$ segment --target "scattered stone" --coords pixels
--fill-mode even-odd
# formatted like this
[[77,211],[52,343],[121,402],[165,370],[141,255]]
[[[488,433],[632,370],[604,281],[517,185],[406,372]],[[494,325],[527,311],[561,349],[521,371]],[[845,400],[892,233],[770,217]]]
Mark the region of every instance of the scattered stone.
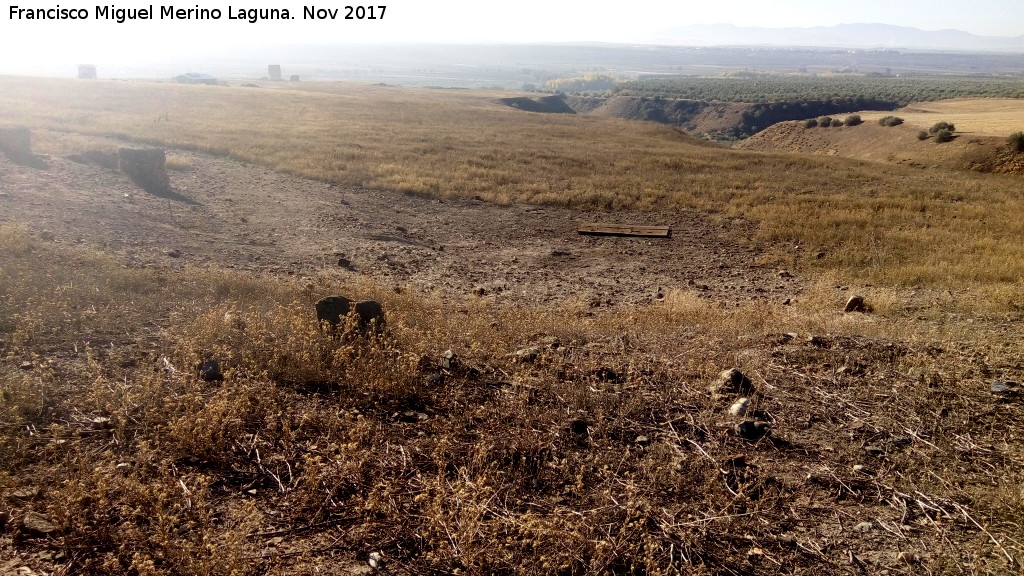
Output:
[[29,370],[33,369],[34,365],[31,361],[24,361],[18,366],[22,370]]
[[826,255],[826,253],[822,251],[823,252],[818,252],[816,255],[816,259],[823,259]]
[[179,258],[182,254],[181,250],[175,249],[171,249],[165,252],[166,256],[173,258]]
[[530,347],[517,350],[514,354],[516,359],[522,362],[534,362],[538,357],[541,351],[536,347]]
[[791,273],[785,270],[783,270],[778,273],[778,277],[781,278],[792,278],[793,276]]
[[823,348],[828,346],[828,342],[826,338],[821,336],[813,335],[808,337],[807,342],[811,345],[815,347]]
[[581,436],[589,434],[589,426],[586,420],[578,419],[573,421],[570,425],[570,429],[572,433],[576,434]]
[[870,445],[864,446],[864,451],[871,455],[875,456],[879,456],[885,453],[884,449],[878,446]]
[[915,564],[920,562],[920,556],[915,553],[904,551],[902,551],[897,554],[896,560],[901,562],[905,562],[911,564]]
[[730,406],[728,413],[732,416],[744,416],[747,412],[750,406],[750,402],[749,398],[743,397],[738,400]]
[[95,430],[105,430],[113,428],[113,423],[109,417],[97,416],[90,421],[90,423]]
[[606,367],[601,367],[594,371],[594,376],[598,381],[617,383],[621,381],[620,375],[613,369]]
[[646,446],[650,444],[650,439],[645,435],[638,435],[635,439],[635,444],[642,446]]
[[557,349],[561,346],[561,342],[558,337],[554,336],[546,336],[540,340],[540,343],[547,346],[553,350]]
[[455,370],[458,366],[459,362],[457,354],[452,349],[448,349],[442,353],[440,363],[442,368],[450,370]]
[[865,533],[870,532],[874,529],[874,525],[870,522],[866,521],[859,523],[853,527],[854,530],[860,532]]
[[421,422],[426,420],[430,417],[426,414],[418,411],[409,410],[402,413],[402,414],[398,419],[402,422],[408,423],[412,423]]
[[844,313],[859,312],[863,312],[868,311],[863,297],[858,295],[853,295],[848,300],[844,308]]
[[725,459],[724,463],[727,466],[738,468],[742,468],[747,466],[745,458],[745,454],[740,453],[738,454],[734,454]]
[[999,395],[1003,400],[1010,400],[1015,398],[1020,394],[1019,385],[1018,383],[1013,381],[993,380],[990,386],[991,391],[995,394]]
[[41,492],[40,487],[35,486],[21,488],[14,491],[10,494],[11,498],[18,500],[31,500],[39,496]]
[[214,359],[207,359],[202,362],[198,368],[200,379],[207,382],[222,381],[224,378],[219,362]]
[[47,517],[39,513],[30,511],[26,513],[22,521],[22,527],[27,534],[35,536],[45,536],[56,533],[59,529]]
[[855,473],[867,475],[874,475],[874,471],[867,467],[861,464],[853,465],[853,470]]
[[338,259],[337,265],[340,267],[347,269],[351,269],[352,265],[351,261],[346,258],[342,257]]
[[474,294],[479,297],[484,297],[487,293],[487,292],[486,288],[482,287],[478,287],[473,290],[473,294]]
[[378,302],[370,300],[356,302],[342,296],[329,296],[318,301],[315,305],[318,322],[327,322],[332,328],[337,326],[341,323],[341,319],[353,311],[357,314],[358,327],[363,330],[373,327],[380,329],[385,326],[385,319],[382,307]]
[[738,394],[744,396],[750,396],[754,391],[753,385],[749,378],[743,374],[740,370],[734,368],[723,371],[716,380],[709,388],[713,396],[718,397],[728,396]]
[[385,559],[382,553],[376,551],[369,553],[368,562],[369,567],[376,572],[385,572],[387,568]]
[[747,420],[736,425],[735,430],[736,434],[742,438],[748,440],[756,440],[767,436],[770,432],[771,428],[769,423],[762,421],[757,421]]

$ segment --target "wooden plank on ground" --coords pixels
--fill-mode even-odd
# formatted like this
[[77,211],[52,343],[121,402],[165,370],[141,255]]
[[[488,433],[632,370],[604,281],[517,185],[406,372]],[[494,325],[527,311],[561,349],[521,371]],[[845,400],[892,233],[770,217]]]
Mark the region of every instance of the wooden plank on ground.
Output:
[[621,224],[586,224],[579,227],[578,233],[585,235],[626,236],[658,237],[671,238],[671,228],[667,226],[619,225]]

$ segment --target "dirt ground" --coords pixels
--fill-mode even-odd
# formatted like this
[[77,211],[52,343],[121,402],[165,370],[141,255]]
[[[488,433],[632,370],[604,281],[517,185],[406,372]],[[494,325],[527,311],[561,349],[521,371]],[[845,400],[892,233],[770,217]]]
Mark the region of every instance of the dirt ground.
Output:
[[[692,290],[731,304],[759,297],[783,300],[796,296],[800,282],[777,268],[759,265],[760,251],[751,241],[753,226],[738,219],[716,224],[702,215],[678,213],[589,213],[544,206],[498,206],[480,201],[424,198],[386,191],[349,189],[275,172],[269,168],[235,160],[170,149],[167,154],[185,168],[169,172],[173,192],[162,197],[146,192],[116,170],[59,157],[42,157],[33,165],[19,165],[0,155],[0,223],[26,223],[34,232],[64,243],[81,243],[122,257],[132,266],[230,268],[305,278],[329,277],[343,282],[365,275],[382,284],[450,297],[466,296],[492,298],[500,302],[535,305],[581,299],[592,307],[647,302],[673,288]],[[672,227],[671,239],[581,236],[577,226],[591,222],[667,225]],[[98,146],[124,143],[96,140]]]

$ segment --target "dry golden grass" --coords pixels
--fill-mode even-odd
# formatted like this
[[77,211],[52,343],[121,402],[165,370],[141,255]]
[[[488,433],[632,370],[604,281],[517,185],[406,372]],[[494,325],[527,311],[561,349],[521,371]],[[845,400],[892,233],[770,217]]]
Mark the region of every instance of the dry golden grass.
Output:
[[860,112],[862,118],[868,122],[875,122],[883,116],[896,115],[904,119],[907,124],[926,129],[938,122],[944,121],[954,124],[958,133],[992,136],[1003,138],[1024,128],[1024,100],[1012,99],[954,99],[931,102],[914,103],[896,112]]
[[706,145],[659,125],[597,117],[525,113],[495,103],[496,94],[365,85],[304,83],[268,89],[187,86],[151,83],[83,82],[5,77],[0,80],[1,123],[113,136],[234,156],[309,177],[351,185],[441,196],[479,196],[497,202],[538,202],[601,210],[694,208],[725,217],[740,217],[758,222],[758,237],[776,262],[795,258],[810,269],[839,271],[846,281],[958,289],[987,285],[1013,291],[1024,277],[1024,205],[1018,176],[929,171],[836,159],[742,152]]
[[[593,314],[584,307],[510,309],[471,299],[462,304],[365,285],[298,284],[227,272],[131,270],[106,257],[37,240],[24,228],[0,227],[0,371],[0,499],[14,512],[8,525],[23,556],[46,549],[65,574],[293,574],[327,572],[382,548],[395,570],[411,573],[711,574],[846,573],[853,553],[870,573],[1011,573],[1024,557],[1024,496],[1015,480],[1024,468],[1018,405],[994,403],[987,381],[1019,372],[1019,329],[1002,325],[907,327],[913,310],[879,292],[875,315],[831,313],[836,295],[827,277],[794,307],[762,302],[726,309],[686,292],[671,292],[660,305]],[[338,292],[380,299],[388,312],[388,333],[367,339],[351,331],[336,338],[316,327],[311,303],[321,295]],[[721,369],[736,366],[755,380],[755,408],[775,426],[771,439],[743,441],[730,432],[729,399],[714,399],[706,388]],[[60,530],[48,540],[26,533],[17,522],[29,510],[45,514]],[[222,363],[224,381],[203,382],[194,367],[208,357]],[[11,495],[27,485],[43,489],[29,500]],[[519,361],[513,351],[536,346],[535,360]],[[440,364],[443,350],[457,352],[453,366]],[[850,531],[860,522],[872,522],[871,531]]]

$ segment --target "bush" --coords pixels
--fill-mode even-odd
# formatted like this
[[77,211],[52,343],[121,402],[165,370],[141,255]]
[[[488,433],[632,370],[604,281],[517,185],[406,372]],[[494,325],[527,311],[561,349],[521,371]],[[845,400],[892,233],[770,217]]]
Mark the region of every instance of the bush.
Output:
[[933,134],[937,134],[939,131],[943,130],[947,131],[951,133],[955,131],[955,127],[953,124],[943,121],[935,124],[929,129],[929,133]]
[[1007,143],[1011,150],[1018,152],[1024,152],[1024,132],[1019,131],[1012,134],[1007,138]]
[[953,135],[951,131],[944,128],[939,128],[934,134],[935,142],[940,143],[948,142],[953,139]]
[[922,130],[918,132],[917,136],[918,140],[925,140],[929,138],[929,134],[927,130]]
[[853,115],[847,116],[843,123],[846,126],[855,126],[862,123],[861,115]]
[[804,128],[813,128],[818,126],[818,122],[817,119],[810,118],[812,119],[806,119],[803,124]]
[[878,120],[880,125],[890,127],[900,125],[905,121],[903,119],[895,116],[886,116]]
[[822,127],[828,127],[832,125],[833,118],[826,116],[822,116],[817,119],[818,125]]

